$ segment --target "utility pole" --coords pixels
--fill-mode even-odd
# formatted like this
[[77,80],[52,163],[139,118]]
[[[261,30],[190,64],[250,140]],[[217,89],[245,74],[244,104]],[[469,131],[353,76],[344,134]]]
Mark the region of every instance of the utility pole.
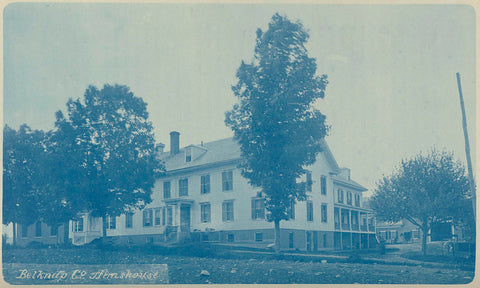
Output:
[[476,190],[475,181],[473,175],[471,159],[469,142],[465,110],[464,105],[463,95],[461,85],[460,75],[457,71],[456,75],[458,88],[459,91],[460,103],[462,114],[462,119],[463,129],[465,141],[465,149],[467,162],[469,181],[470,179],[470,185],[472,196],[472,201],[473,207],[474,217],[476,217]]

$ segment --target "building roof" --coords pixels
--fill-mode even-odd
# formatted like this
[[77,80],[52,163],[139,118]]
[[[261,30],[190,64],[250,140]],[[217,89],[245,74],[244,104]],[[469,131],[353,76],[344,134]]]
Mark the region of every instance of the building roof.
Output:
[[[240,151],[240,147],[232,137],[211,142],[205,143],[203,145],[189,145],[183,148],[175,155],[171,155],[170,152],[164,152],[159,155],[160,160],[164,161],[166,171],[181,170],[211,164],[233,161],[239,161],[241,153]],[[195,147],[202,151],[201,154],[196,157],[190,162],[185,162],[185,149]]]
[[350,179],[345,179],[341,177],[337,176],[333,176],[332,178],[334,182],[353,188],[363,191],[367,191],[369,189],[367,189],[355,181]]
[[[159,159],[164,162],[167,173],[172,173],[195,169],[199,169],[207,166],[211,166],[228,163],[238,163],[241,158],[241,151],[238,142],[232,137],[211,142],[203,143],[199,145],[189,145],[179,150],[179,153],[172,155],[169,151],[159,153]],[[323,150],[322,152],[335,174],[339,173],[341,168],[339,167],[328,146],[325,140],[323,138],[322,145]],[[351,179],[347,179],[338,175],[333,176],[334,181],[340,182],[342,184],[364,191],[368,190]],[[194,154],[191,162],[185,162],[185,151],[190,148]]]

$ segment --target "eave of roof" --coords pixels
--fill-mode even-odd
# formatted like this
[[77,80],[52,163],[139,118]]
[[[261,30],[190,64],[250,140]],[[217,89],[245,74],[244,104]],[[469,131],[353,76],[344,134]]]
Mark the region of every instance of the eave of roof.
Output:
[[189,167],[185,167],[177,169],[168,170],[165,172],[165,176],[169,176],[173,175],[180,174],[197,171],[198,170],[202,170],[212,168],[229,165],[236,164],[240,163],[241,158],[237,158],[235,159],[231,159],[213,162],[208,163],[199,165],[194,165]]
[[352,180],[348,180],[341,178],[337,176],[332,176],[333,181],[338,184],[362,191],[367,191],[369,190],[356,182]]

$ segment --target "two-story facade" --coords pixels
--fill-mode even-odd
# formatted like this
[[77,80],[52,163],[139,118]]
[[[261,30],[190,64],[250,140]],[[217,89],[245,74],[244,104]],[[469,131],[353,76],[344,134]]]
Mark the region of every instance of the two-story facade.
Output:
[[[163,152],[164,144],[157,145],[158,157],[165,163],[166,173],[156,181],[152,195],[152,201],[143,209],[108,219],[107,237],[119,245],[139,244],[161,244],[171,243],[190,237],[202,241],[223,242],[262,247],[274,242],[274,224],[266,220],[267,211],[258,188],[252,187],[242,175],[238,165],[240,161],[240,147],[233,138],[229,138],[198,145],[190,145],[180,149],[179,132],[171,132],[171,151]],[[289,221],[281,221],[281,249],[294,249],[310,251],[325,249],[362,249],[375,247],[375,221],[372,211],[362,207],[362,194],[366,189],[352,180],[348,169],[339,167],[325,142],[323,142],[323,152],[319,153],[315,164],[307,167],[308,171],[302,180],[307,182],[308,199],[294,204],[290,210],[292,217]],[[70,238],[74,244],[81,245],[101,236],[102,220],[85,214],[79,221],[72,222],[70,226]]]

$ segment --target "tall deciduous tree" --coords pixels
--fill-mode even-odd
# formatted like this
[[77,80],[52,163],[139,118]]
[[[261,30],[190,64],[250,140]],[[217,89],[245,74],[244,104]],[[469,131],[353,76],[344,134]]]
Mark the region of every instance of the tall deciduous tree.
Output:
[[423,233],[422,240],[422,252],[427,255],[426,245],[428,232],[433,221],[444,220],[460,221],[464,223],[471,222],[472,210],[468,200],[470,187],[468,179],[465,174],[465,169],[462,164],[454,160],[452,153],[440,152],[433,150],[427,155],[420,154],[411,159],[402,161],[401,165],[389,176],[384,176],[379,182],[372,198],[371,205],[379,218],[389,221],[398,221],[405,218],[420,228]]
[[[41,192],[41,185],[43,173],[43,162],[45,158],[46,150],[46,135],[43,131],[35,130],[32,131],[28,126],[24,124],[16,131],[5,124],[3,132],[3,224],[16,223],[24,225],[29,225],[38,220],[41,214],[41,203],[43,199]],[[16,235],[14,235],[14,242],[16,239]],[[14,226],[14,233],[17,231]]]
[[100,90],[91,85],[85,92],[83,101],[77,100],[69,100],[67,104],[68,113],[66,117],[59,111],[56,115],[56,128],[53,147],[60,159],[59,172],[65,184],[64,190],[68,192],[67,205],[80,208],[85,212],[90,212],[92,216],[103,218],[103,236],[106,236],[107,222],[107,216],[115,217],[136,208],[141,208],[151,201],[151,194],[156,176],[164,169],[155,156],[155,145],[152,125],[148,118],[147,105],[141,98],[137,97],[126,86],[114,85],[106,85]]
[[321,150],[320,140],[326,136],[328,130],[325,124],[325,116],[312,106],[317,99],[323,98],[327,80],[327,75],[317,76],[316,71],[317,67],[314,58],[309,57],[305,45],[309,37],[301,23],[289,21],[286,17],[274,14],[266,32],[258,29],[253,63],[247,64],[242,62],[237,72],[238,83],[232,89],[239,102],[226,115],[225,124],[232,129],[241,147],[242,161],[241,165],[242,173],[252,185],[260,187],[265,198],[268,220],[275,222],[275,249],[278,254],[280,247],[280,220],[289,220],[288,209],[292,203],[306,199],[305,184],[296,182],[306,171],[303,167],[314,163],[316,156]]

